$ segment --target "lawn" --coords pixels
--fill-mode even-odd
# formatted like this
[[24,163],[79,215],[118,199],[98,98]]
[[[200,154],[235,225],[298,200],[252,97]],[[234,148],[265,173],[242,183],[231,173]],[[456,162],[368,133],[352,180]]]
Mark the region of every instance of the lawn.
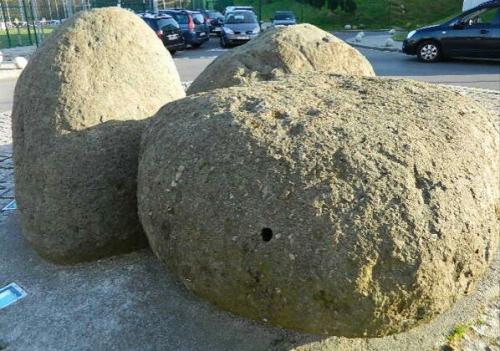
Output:
[[[358,7],[356,14],[352,15],[339,11],[332,13],[325,8],[321,9],[314,8],[307,4],[291,0],[262,0],[262,17],[265,22],[270,19],[274,11],[281,10],[293,10],[300,21],[314,24],[327,29],[341,29],[347,24],[366,29],[376,29],[389,28],[394,26],[410,30],[451,16],[460,12],[463,4],[463,0],[356,0]],[[258,0],[235,0],[239,4],[251,4],[258,10]]]
[[393,40],[398,41],[404,41],[406,38],[408,34],[408,32],[404,31],[406,32],[398,32],[393,35]]
[[[9,31],[11,43],[11,47],[20,46],[26,46],[35,44],[35,39],[34,34],[32,28],[30,28],[31,36],[31,42],[28,33],[28,28],[20,28],[19,31],[15,28],[11,28]],[[0,49],[9,47],[9,43],[7,34],[7,30],[0,30]],[[43,36],[44,37],[52,32],[53,28],[46,27],[48,28],[43,28],[43,34],[38,27],[37,30],[39,34],[39,38]]]

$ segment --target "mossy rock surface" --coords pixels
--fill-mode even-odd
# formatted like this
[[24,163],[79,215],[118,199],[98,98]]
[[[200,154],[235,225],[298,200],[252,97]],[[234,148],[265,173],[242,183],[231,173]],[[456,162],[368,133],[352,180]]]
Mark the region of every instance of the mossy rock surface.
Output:
[[354,48],[329,33],[309,24],[301,24],[292,26],[273,28],[263,33],[258,37],[245,44],[219,56],[193,81],[188,90],[188,95],[214,89],[242,85],[247,85],[257,81],[271,80],[286,74],[296,74],[313,71],[320,71],[339,74],[369,76],[375,76],[372,66],[365,57]]
[[21,75],[16,85],[12,118],[16,190],[16,197],[26,238],[41,255],[52,261],[68,263],[92,259],[145,246],[146,240],[137,216],[136,186],[138,151],[145,119],[155,114],[165,103],[185,96],[178,73],[170,55],[149,27],[137,15],[118,8],[105,8],[78,14],[63,23],[38,49]]
[[152,119],[143,136],[139,166],[138,190],[139,214],[153,251],[188,289],[226,310],[255,320],[310,333],[354,337],[382,336],[405,331],[445,311],[461,296],[471,292],[489,264],[497,245],[498,223],[495,208],[498,198],[498,134],[492,116],[476,103],[448,89],[414,81],[356,77],[313,73],[286,77],[278,81],[260,82],[250,87],[235,87],[194,95],[168,104]]

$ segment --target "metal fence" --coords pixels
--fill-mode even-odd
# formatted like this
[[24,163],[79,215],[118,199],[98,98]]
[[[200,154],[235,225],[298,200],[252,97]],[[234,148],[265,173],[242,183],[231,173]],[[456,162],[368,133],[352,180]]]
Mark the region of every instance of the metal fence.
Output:
[[0,49],[20,46],[35,45],[39,45],[50,32],[66,19],[72,16],[79,11],[84,11],[94,8],[113,6],[117,6],[139,12],[151,11],[154,7],[152,2],[155,1],[159,9],[176,7],[193,8],[213,8],[213,4],[214,0],[4,0],[0,0]]
[[65,19],[71,16],[78,11],[86,10],[91,7],[89,0],[77,0],[73,1],[63,0],[0,0],[0,48],[31,45],[39,45],[50,32]]

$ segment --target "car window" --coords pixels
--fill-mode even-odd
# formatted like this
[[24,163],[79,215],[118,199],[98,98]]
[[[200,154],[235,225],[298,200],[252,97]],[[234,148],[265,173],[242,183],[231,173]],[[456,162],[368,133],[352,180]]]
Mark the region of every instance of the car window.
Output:
[[498,18],[500,9],[497,7],[492,8],[484,8],[478,11],[472,13],[462,18],[461,22],[467,25],[482,24],[487,24],[496,23]]
[[484,24],[498,23],[498,21],[494,21],[500,16],[500,8],[491,8],[493,9],[489,9],[478,16],[477,23],[486,23]]
[[165,19],[160,19],[158,22],[158,24],[159,28],[164,29],[166,29],[171,28],[169,29],[175,28],[179,28],[179,26],[177,22],[172,18],[169,18]]
[[232,12],[227,15],[225,20],[224,22],[228,24],[251,23],[257,23],[257,21],[256,17],[253,13],[249,12]]
[[278,14],[277,14],[273,17],[277,20],[293,20],[294,18],[293,14],[287,13],[280,13]]
[[208,15],[210,19],[216,19],[224,16],[219,12],[209,12]]
[[190,21],[188,21],[188,16],[184,14],[172,14],[172,17],[180,24],[186,24]]
[[196,13],[198,14],[192,14],[193,22],[198,25],[203,24],[204,22],[204,18],[202,14],[200,13]]

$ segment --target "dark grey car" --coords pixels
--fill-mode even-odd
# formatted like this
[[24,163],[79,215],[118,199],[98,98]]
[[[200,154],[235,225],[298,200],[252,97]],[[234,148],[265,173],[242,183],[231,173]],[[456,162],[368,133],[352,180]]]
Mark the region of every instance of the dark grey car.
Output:
[[293,25],[297,24],[296,18],[293,12],[291,11],[276,11],[272,19],[272,25],[275,26],[284,26]]
[[221,38],[220,42],[222,47],[226,47],[245,43],[257,36],[258,36],[261,30],[256,15],[251,11],[234,11],[226,14],[221,32]]
[[491,0],[483,3],[442,24],[421,28],[410,32],[403,44],[402,51],[409,55],[417,55],[420,60],[424,62],[435,62],[441,59],[460,57],[473,58],[500,59],[500,0]]

